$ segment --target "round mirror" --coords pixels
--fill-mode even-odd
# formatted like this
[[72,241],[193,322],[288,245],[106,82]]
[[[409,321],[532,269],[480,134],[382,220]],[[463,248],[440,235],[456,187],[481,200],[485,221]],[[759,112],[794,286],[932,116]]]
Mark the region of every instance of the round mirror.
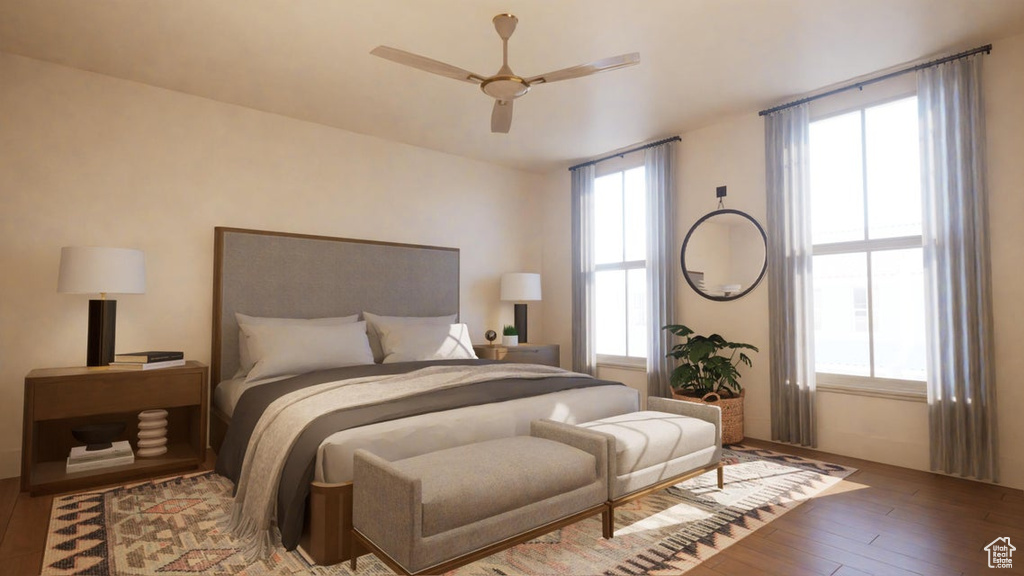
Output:
[[738,210],[720,209],[706,215],[696,222],[686,235],[681,249],[681,263],[683,274],[687,282],[697,293],[711,300],[726,301],[740,298],[752,290],[763,278],[767,265],[766,233],[760,224],[749,215]]

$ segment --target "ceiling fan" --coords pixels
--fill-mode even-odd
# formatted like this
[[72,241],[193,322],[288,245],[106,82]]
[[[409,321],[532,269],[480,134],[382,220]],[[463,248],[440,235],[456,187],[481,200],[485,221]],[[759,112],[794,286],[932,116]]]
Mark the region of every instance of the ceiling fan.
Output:
[[617,69],[638,64],[640,60],[639,54],[635,52],[607,58],[588,63],[526,78],[514,74],[508,64],[508,40],[515,30],[519,18],[511,14],[499,14],[493,18],[493,24],[503,43],[503,64],[495,75],[484,76],[429,58],[387,46],[377,46],[370,54],[398,63],[443,76],[478,85],[484,93],[495,99],[491,120],[491,131],[495,133],[508,133],[512,121],[513,101],[527,93],[533,85],[581,77],[604,71]]

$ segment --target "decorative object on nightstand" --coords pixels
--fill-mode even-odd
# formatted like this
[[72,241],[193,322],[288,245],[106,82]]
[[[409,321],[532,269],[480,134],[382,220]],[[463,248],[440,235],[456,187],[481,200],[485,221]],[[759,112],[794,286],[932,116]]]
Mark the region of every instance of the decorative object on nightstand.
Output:
[[519,343],[529,343],[527,331],[527,306],[524,302],[541,300],[541,275],[534,273],[507,273],[501,277],[501,300],[515,302],[515,327]]
[[[128,441],[123,440],[111,443],[106,449],[90,451],[87,447],[81,446],[72,447],[66,462],[65,473],[70,474],[118,466],[134,464],[134,454]],[[122,429],[125,424],[121,423]]]
[[145,458],[159,456],[167,453],[167,410],[159,409],[145,410],[139,413],[138,436],[138,457]]
[[560,347],[556,344],[520,344],[516,346],[492,345],[474,345],[474,351],[479,358],[483,359],[517,363],[525,363],[546,365],[560,367]]
[[124,370],[145,370],[183,366],[187,363],[183,358],[176,360],[170,360],[150,362],[143,363],[139,362],[121,362],[115,361],[110,363],[109,366],[111,369]]
[[62,247],[58,285],[59,293],[100,294],[100,300],[92,299],[89,303],[89,313],[87,359],[87,366],[104,366],[113,361],[116,323],[116,300],[106,300],[106,294],[145,294],[145,266],[143,252],[139,250],[118,248],[88,247]]
[[120,354],[116,354],[114,358],[114,362],[127,363],[149,363],[178,360],[184,360],[184,353],[180,351],[146,351],[142,352],[136,352]]
[[93,424],[78,426],[72,429],[72,436],[78,441],[86,444],[85,450],[91,452],[96,451],[100,451],[111,448],[114,440],[124,432],[126,425],[124,422],[109,422],[111,423]]
[[511,325],[505,325],[503,329],[502,344],[504,346],[518,346],[519,338],[516,328]]
[[494,345],[493,344],[497,337],[497,333],[493,330],[487,330],[484,336],[490,345]]

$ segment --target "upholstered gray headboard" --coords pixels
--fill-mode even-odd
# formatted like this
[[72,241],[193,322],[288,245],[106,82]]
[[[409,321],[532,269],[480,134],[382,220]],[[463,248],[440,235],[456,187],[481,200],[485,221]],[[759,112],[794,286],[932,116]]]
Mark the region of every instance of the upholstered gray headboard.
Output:
[[447,315],[459,312],[459,249],[218,227],[215,234],[212,359],[211,376],[214,385],[233,376],[238,368],[238,327],[234,312],[265,317],[309,318],[351,315],[367,311],[384,315],[417,316]]

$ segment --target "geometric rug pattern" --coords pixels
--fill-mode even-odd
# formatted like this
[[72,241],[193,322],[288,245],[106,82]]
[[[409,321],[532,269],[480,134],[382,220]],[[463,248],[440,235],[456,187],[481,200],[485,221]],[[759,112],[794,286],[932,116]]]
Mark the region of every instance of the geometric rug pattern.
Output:
[[[714,471],[617,508],[615,538],[604,540],[598,515],[456,570],[452,576],[547,575],[592,575],[623,576],[681,574],[854,472],[851,468],[735,444],[725,449],[725,488],[719,491]],[[218,524],[231,506],[231,482],[211,472],[195,474],[54,498],[43,565],[42,575],[237,575],[241,576],[311,574],[326,576],[352,576],[347,562],[328,567],[314,566],[300,550],[289,552],[280,547],[266,559],[247,565],[236,540]],[[359,558],[358,576],[392,575],[387,567],[369,555]]]

